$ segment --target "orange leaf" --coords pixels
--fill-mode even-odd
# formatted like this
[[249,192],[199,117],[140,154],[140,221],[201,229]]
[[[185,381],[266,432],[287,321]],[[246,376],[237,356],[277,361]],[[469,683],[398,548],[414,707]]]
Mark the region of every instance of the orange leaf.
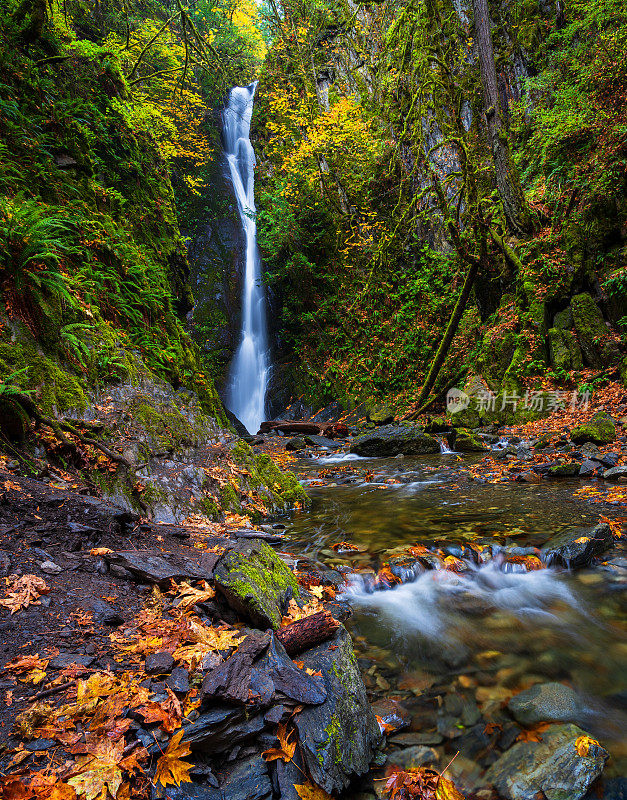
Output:
[[174,784],[178,786],[183,782],[189,782],[191,779],[189,775],[189,771],[193,765],[181,759],[191,754],[191,747],[186,743],[180,743],[185,730],[181,729],[178,733],[174,735],[168,745],[167,749],[157,762],[154,782],[159,783],[163,786],[170,784]]

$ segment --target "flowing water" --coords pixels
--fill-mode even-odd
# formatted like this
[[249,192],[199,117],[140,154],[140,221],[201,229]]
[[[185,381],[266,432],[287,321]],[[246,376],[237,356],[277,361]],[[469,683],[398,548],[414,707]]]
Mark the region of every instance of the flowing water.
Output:
[[223,144],[228,163],[239,214],[245,236],[245,265],[242,286],[242,313],[240,341],[230,368],[226,402],[228,407],[245,426],[250,433],[256,433],[265,417],[265,403],[269,371],[269,363],[265,292],[261,273],[262,265],[257,243],[254,191],[255,155],[249,137],[255,92],[258,84],[254,83],[247,87],[234,87],[230,92],[228,105],[223,114]]
[[[343,597],[355,612],[349,623],[363,668],[373,663],[373,675],[382,675],[383,682],[369,686],[374,693],[388,685],[387,695],[402,699],[433,685],[442,687],[443,698],[460,692],[460,680],[477,698],[482,709],[501,706],[512,694],[537,682],[561,681],[572,686],[581,694],[581,723],[616,748],[615,757],[623,751],[617,743],[625,725],[624,707],[627,689],[624,662],[627,646],[621,601],[627,580],[627,561],[615,550],[607,556],[607,563],[576,572],[547,568],[528,571],[521,560],[558,532],[583,532],[598,522],[599,514],[617,515],[616,509],[593,506],[572,497],[577,484],[475,484],[459,475],[460,456],[444,453],[418,460],[348,459],[340,455],[299,463],[297,468],[312,498],[312,509],[295,514],[287,527],[292,550],[344,573],[349,583]],[[409,546],[426,546],[428,566],[406,557]],[[446,555],[458,559],[458,571],[443,568]],[[448,752],[464,751],[464,732]],[[389,582],[380,578],[386,563],[395,577]],[[415,730],[420,730],[429,722],[418,720]]]

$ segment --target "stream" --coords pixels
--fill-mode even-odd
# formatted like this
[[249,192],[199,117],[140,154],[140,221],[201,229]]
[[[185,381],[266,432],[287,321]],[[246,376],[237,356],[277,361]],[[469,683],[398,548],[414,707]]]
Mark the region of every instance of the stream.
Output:
[[[516,483],[478,484],[459,475],[460,458],[453,453],[415,459],[360,459],[336,455],[297,461],[295,468],[312,499],[311,509],[293,514],[287,525],[289,548],[304,560],[319,561],[347,577],[349,587],[340,598],[351,605],[354,614],[347,623],[372,698],[399,700],[412,716],[407,730],[389,737],[391,745],[404,746],[419,744],[437,746],[442,769],[459,750],[452,772],[470,787],[481,770],[475,763],[486,744],[484,732],[489,722],[503,729],[497,746],[505,750],[520,731],[502,709],[512,695],[537,683],[560,681],[578,692],[578,722],[612,752],[611,772],[623,776],[626,751],[620,741],[625,727],[625,616],[622,604],[627,573],[627,560],[616,548],[604,556],[605,562],[576,572],[560,569],[526,570],[522,558],[562,531],[586,532],[599,521],[599,515],[617,516],[617,508],[590,505],[573,497],[576,481],[533,485]],[[407,548],[418,544],[440,552],[439,559],[428,554],[431,570],[407,560]],[[438,568],[447,555],[456,560],[454,569]],[[386,563],[391,569],[390,582],[381,579],[381,569]]]

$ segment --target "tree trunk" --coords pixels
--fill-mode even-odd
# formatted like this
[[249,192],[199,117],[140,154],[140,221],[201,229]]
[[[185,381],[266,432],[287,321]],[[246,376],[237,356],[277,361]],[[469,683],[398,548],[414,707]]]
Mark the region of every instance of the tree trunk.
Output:
[[456,304],[443,337],[422,387],[416,404],[419,409],[429,395],[433,386],[444,363],[470,295],[480,264],[479,259],[473,259],[466,277]]
[[499,97],[488,4],[487,0],[473,0],[475,31],[479,60],[481,79],[483,85],[488,136],[493,158],[497,185],[508,227],[511,232],[519,236],[527,236],[533,231],[533,220],[525,199],[519,176],[511,155],[507,133],[504,123],[504,116]]

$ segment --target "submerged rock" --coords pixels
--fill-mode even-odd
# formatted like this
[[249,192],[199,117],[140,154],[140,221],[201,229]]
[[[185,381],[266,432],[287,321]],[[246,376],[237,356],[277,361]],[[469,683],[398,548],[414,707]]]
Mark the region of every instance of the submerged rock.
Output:
[[439,759],[437,751],[431,747],[420,745],[416,745],[393,753],[389,755],[389,761],[403,770],[415,769],[419,767],[427,766],[437,764]]
[[613,537],[608,523],[600,523],[587,533],[566,532],[553,537],[545,546],[541,553],[542,559],[549,565],[559,565],[574,569],[585,567],[591,562],[592,558],[608,549],[613,544]]
[[307,667],[321,671],[327,692],[327,698],[323,704],[304,709],[295,719],[304,760],[314,782],[328,793],[340,792],[347,787],[352,778],[366,773],[381,738],[379,726],[368,702],[365,688],[353,650],[351,638],[342,625],[332,639],[304,653],[301,657]]
[[299,588],[295,577],[286,565],[262,539],[248,539],[239,541],[235,546],[221,557],[214,570],[215,584],[235,610],[248,618],[256,625],[263,628],[279,628],[284,607],[290,599],[299,595]]
[[358,455],[376,457],[387,457],[399,455],[419,455],[440,452],[440,444],[438,440],[423,431],[419,426],[411,425],[387,425],[358,437],[352,445],[349,451]]
[[541,722],[569,722],[583,724],[587,715],[587,707],[580,697],[573,689],[559,682],[552,682],[536,685],[512,697],[508,704],[508,709],[519,723],[530,727]]
[[597,744],[590,744],[588,753],[582,757],[577,751],[576,742],[579,737],[587,735],[582,729],[572,724],[552,725],[542,733],[542,742],[520,742],[508,750],[490,767],[485,776],[485,781],[493,785],[506,800],[535,800],[542,795],[548,800],[580,800],[602,771],[609,754],[604,748]]

